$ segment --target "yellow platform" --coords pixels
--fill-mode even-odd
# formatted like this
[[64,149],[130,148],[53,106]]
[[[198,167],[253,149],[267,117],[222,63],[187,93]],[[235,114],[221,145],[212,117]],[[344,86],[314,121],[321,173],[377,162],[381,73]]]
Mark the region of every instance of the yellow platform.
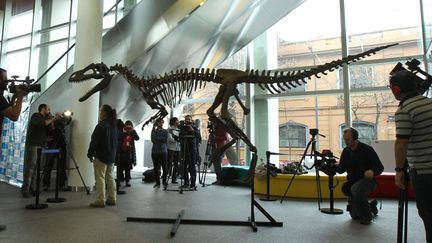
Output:
[[[317,198],[317,186],[315,173],[309,172],[308,174],[296,175],[287,193],[286,197],[297,198]],[[278,196],[282,197],[293,175],[291,174],[277,174],[277,177],[270,176],[270,196]],[[344,174],[334,176],[333,181],[335,187],[334,190],[334,199],[343,199],[347,197],[341,192],[341,187],[346,181],[346,175]],[[320,171],[320,182],[321,188],[322,198],[328,199],[330,194],[328,180],[328,176]],[[255,193],[265,195],[267,194],[266,179],[262,180],[255,177],[254,185]]]

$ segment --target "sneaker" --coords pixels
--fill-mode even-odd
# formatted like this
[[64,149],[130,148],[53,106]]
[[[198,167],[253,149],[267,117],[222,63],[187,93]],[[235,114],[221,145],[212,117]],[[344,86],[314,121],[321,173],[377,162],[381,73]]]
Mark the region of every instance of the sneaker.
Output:
[[190,189],[192,190],[196,190],[196,188],[197,190],[196,185],[190,185]]
[[371,212],[372,212],[375,217],[378,213],[377,203],[378,205],[378,203],[376,199],[373,199],[369,204]]
[[108,206],[115,206],[116,205],[116,201],[114,200],[107,200],[105,204]]
[[105,206],[105,204],[97,202],[94,202],[90,204],[90,207],[100,208],[104,208]]
[[160,184],[156,184],[152,187],[155,188],[160,188]]
[[131,184],[128,182],[127,181],[125,186],[127,187],[131,187]]

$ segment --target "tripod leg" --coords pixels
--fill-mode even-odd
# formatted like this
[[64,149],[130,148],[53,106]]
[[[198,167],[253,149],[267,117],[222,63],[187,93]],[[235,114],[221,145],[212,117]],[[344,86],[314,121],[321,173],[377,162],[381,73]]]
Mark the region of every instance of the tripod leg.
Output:
[[68,146],[67,144],[67,147],[68,153],[75,166],[75,168],[77,171],[82,182],[87,193],[87,195],[90,195],[90,192],[86,185],[82,176],[80,172],[79,168],[71,151]]

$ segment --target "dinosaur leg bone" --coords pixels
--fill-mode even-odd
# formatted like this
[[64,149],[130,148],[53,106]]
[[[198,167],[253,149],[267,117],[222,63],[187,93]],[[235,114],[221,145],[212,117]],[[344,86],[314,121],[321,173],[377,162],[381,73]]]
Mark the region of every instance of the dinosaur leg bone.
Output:
[[250,109],[245,106],[239,96],[239,92],[237,88],[235,88],[234,92],[234,96],[241,107],[244,113],[244,115],[248,115],[250,113]]

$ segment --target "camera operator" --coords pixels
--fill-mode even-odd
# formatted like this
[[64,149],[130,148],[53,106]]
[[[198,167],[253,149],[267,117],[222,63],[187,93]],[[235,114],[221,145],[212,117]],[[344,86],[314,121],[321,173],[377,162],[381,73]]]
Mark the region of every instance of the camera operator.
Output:
[[172,184],[177,184],[177,180],[178,166],[180,158],[180,144],[179,131],[178,129],[179,125],[179,121],[177,117],[172,117],[169,122],[168,135],[168,172],[170,173],[171,179]]
[[[405,189],[406,185],[405,173],[407,172],[406,162],[407,160],[410,168],[410,175],[415,195],[418,212],[423,221],[426,233],[426,241],[432,243],[432,158],[430,154],[432,147],[432,100],[420,94],[417,89],[416,80],[418,76],[407,70],[400,70],[391,73],[390,81],[390,87],[395,98],[400,101],[399,106],[395,114],[396,130],[395,150],[396,166],[395,184],[401,189]],[[426,75],[429,85],[432,80],[431,75]]]
[[[0,87],[2,95],[1,94],[0,101],[0,139],[2,134],[3,117],[6,117],[13,121],[17,121],[21,112],[23,98],[27,93],[18,87],[15,94],[9,102],[6,99],[3,95],[4,92],[7,88],[7,70],[0,68]],[[6,229],[6,226],[0,224],[0,231]],[[1,157],[1,150],[0,155]]]
[[339,173],[347,172],[347,182],[342,187],[342,192],[351,198],[351,205],[350,214],[353,219],[359,219],[361,224],[367,225],[371,223],[373,216],[378,213],[376,206],[377,202],[375,200],[370,203],[368,201],[368,194],[374,190],[377,184],[374,177],[379,175],[383,172],[384,168],[378,156],[372,147],[358,141],[358,131],[353,128],[348,128],[343,131],[343,137],[346,147],[342,152],[340,162],[337,171]]
[[60,118],[60,114],[56,114],[56,116],[52,117],[46,117],[50,112],[50,107],[46,104],[40,104],[38,108],[38,112],[35,112],[31,117],[28,126],[27,131],[25,148],[24,165],[24,174],[23,183],[21,189],[22,196],[26,198],[30,197],[31,193],[34,193],[35,181],[36,175],[35,170],[37,158],[37,149],[40,148],[45,147],[47,143],[47,132],[48,126]]
[[[183,173],[184,183],[183,187],[185,188],[189,187],[196,190],[196,165],[198,150],[198,141],[201,141],[200,133],[198,129],[195,125],[191,115],[186,115],[184,122],[181,123],[179,127],[180,131],[181,148],[181,152],[183,160]],[[188,177],[190,173],[190,178]]]
[[[27,93],[22,89],[18,86],[16,91],[17,91],[9,102],[6,99],[3,95],[4,92],[7,88],[7,71],[4,69],[0,68],[0,87],[2,95],[1,95],[0,99],[1,123],[3,122],[3,117],[5,116],[9,118],[9,119],[13,121],[17,121],[21,112],[23,98]],[[0,130],[1,132],[1,127]]]

